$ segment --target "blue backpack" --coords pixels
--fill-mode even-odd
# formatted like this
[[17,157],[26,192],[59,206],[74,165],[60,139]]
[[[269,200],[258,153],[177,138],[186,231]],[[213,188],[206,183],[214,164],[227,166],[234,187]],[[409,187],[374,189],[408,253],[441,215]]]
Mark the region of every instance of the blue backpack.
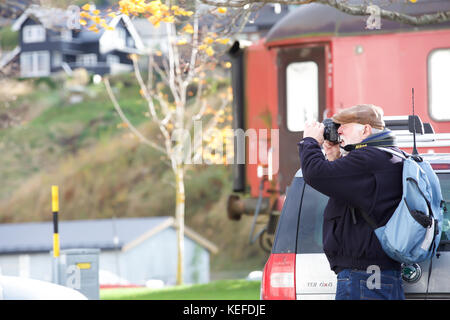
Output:
[[372,227],[386,254],[396,261],[407,264],[419,263],[434,256],[440,241],[442,232],[443,210],[445,210],[445,204],[443,200],[439,181],[429,162],[417,156],[402,154],[388,148],[377,147],[382,150],[403,158],[403,169],[402,178],[403,192],[401,201],[389,220],[384,226],[378,227],[366,213],[362,212],[362,216]]

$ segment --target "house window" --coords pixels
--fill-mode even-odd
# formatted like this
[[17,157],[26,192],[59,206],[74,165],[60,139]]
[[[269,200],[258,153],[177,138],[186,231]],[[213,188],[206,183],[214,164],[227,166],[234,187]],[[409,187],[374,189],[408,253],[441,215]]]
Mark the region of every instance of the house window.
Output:
[[120,62],[120,58],[118,56],[110,54],[108,54],[106,58],[107,63],[108,65],[115,64],[119,64]]
[[50,71],[50,57],[48,51],[36,51],[34,52],[23,52],[20,57],[21,75],[30,77],[33,76],[45,76],[49,75]]
[[57,67],[61,66],[62,62],[62,56],[61,52],[57,51],[53,51],[52,59],[52,63],[53,67]]
[[449,88],[450,78],[450,49],[439,49],[434,51],[429,55],[428,62],[428,70],[429,92],[429,112],[432,118],[438,121],[446,121],[450,120],[450,92]]
[[287,96],[287,129],[294,132],[303,131],[305,121],[318,119],[319,108],[318,81],[318,66],[316,62],[310,61],[306,61],[302,62],[295,62],[288,65],[286,70]]
[[41,25],[30,25],[25,27],[24,26],[22,35],[23,37],[23,43],[40,42],[45,41],[45,28]]
[[97,56],[95,53],[92,53],[88,54],[82,54],[77,56],[77,64],[80,64],[86,66],[96,66],[97,62]]

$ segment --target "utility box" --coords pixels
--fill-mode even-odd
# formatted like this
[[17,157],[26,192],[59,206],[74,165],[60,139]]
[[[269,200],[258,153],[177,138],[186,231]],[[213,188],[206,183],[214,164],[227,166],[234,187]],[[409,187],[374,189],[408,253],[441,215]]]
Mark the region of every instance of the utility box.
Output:
[[99,249],[67,249],[65,250],[61,250],[60,255],[55,262],[55,268],[58,272],[56,280],[58,284],[74,289],[82,293],[90,300],[99,300]]

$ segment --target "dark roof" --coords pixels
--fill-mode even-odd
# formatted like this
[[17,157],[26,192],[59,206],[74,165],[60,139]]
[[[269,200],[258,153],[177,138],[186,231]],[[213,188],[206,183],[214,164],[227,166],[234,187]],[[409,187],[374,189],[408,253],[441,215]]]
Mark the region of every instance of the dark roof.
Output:
[[[445,28],[450,28],[450,22],[428,25],[417,27],[397,22],[381,19],[381,29],[370,30],[366,29],[366,21],[369,16],[355,16],[344,13],[330,6],[316,3],[301,5],[276,24],[268,33],[266,39],[267,45],[275,41],[314,35],[329,35],[336,36],[362,33],[366,34],[395,32]],[[412,15],[418,15],[450,10],[450,1],[446,0],[422,0],[415,3],[394,3],[386,6],[380,5],[383,9],[395,11]],[[377,4],[385,0],[376,0],[372,3]]]
[[[121,248],[125,245],[142,236],[151,230],[166,223],[173,217],[149,217],[147,218],[131,218],[88,220],[59,221],[60,249],[85,248],[113,249],[117,246],[114,244],[115,228],[118,239],[117,247]],[[0,253],[37,252],[50,252],[53,247],[53,222],[37,222],[35,223],[18,223],[0,224]]]

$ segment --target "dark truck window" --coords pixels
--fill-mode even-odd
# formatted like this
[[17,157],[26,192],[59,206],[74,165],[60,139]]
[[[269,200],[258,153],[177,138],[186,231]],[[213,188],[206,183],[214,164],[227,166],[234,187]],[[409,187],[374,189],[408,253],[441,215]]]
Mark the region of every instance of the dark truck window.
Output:
[[[322,194],[306,184],[301,205],[297,242],[297,253],[323,253],[322,236],[323,213],[328,201],[328,197]],[[449,251],[450,235],[450,173],[439,173],[438,177],[440,181],[443,198],[447,205],[448,211],[444,213],[442,229],[441,244],[447,244],[446,246],[442,246],[440,250],[445,251]]]
[[300,212],[300,218],[298,232],[297,253],[323,253],[322,238],[322,227],[324,210],[328,201],[328,197],[322,194],[310,186],[306,184]]

